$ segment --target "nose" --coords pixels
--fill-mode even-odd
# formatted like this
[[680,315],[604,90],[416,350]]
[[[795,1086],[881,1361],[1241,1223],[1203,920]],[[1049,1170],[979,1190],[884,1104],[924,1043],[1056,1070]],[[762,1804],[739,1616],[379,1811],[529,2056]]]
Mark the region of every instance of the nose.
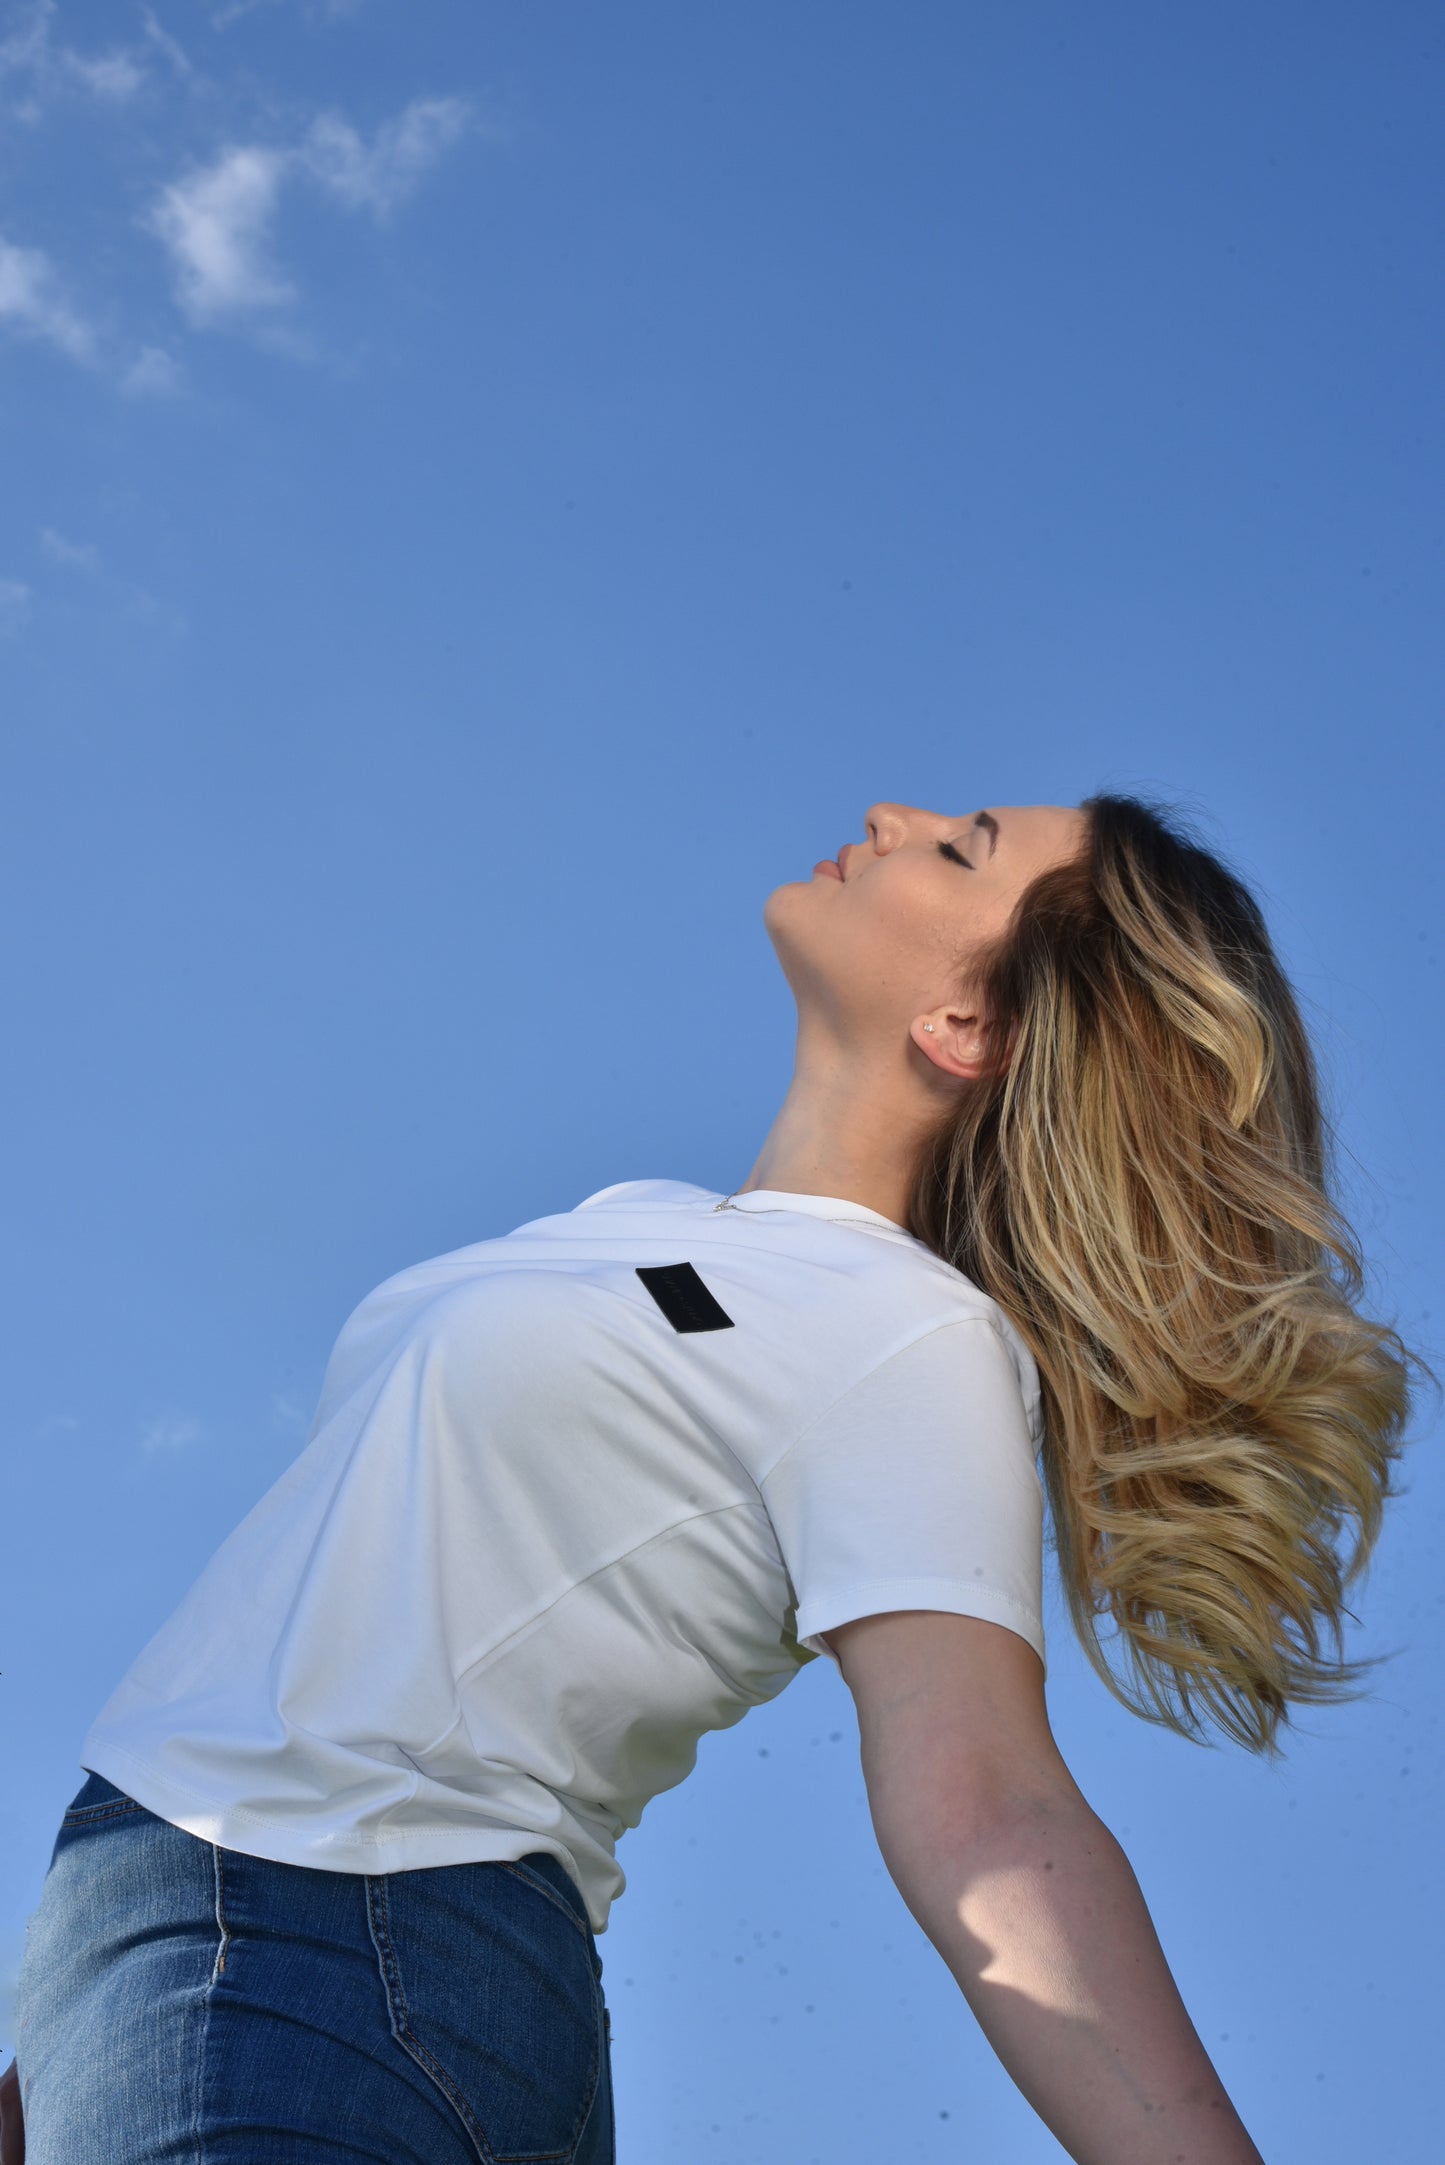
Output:
[[880,802],[869,807],[865,815],[865,826],[876,854],[882,856],[904,841],[914,823],[927,820],[929,815],[918,808],[891,802]]

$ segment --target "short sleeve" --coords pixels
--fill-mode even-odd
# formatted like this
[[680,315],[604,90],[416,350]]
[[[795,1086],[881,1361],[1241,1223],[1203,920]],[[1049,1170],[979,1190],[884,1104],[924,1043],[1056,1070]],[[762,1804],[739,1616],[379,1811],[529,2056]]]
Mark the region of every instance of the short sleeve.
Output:
[[796,1635],[813,1652],[829,1653],[818,1634],[861,1616],[905,1609],[930,1609],[980,1617],[1019,1632],[1045,1661],[1042,1609],[1043,1491],[1035,1457],[1036,1383],[1030,1358],[987,1318],[969,1318],[934,1329],[889,1358],[837,1398],[786,1451],[761,1485],[797,1601]]

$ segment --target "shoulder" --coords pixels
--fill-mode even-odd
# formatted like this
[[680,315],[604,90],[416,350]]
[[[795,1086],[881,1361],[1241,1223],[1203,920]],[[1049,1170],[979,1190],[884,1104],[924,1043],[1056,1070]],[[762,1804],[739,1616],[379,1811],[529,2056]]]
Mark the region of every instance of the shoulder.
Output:
[[952,1367],[961,1377],[986,1371],[1009,1372],[1027,1408],[1031,1428],[1037,1437],[1040,1417],[1040,1383],[1036,1361],[1016,1323],[1000,1304],[964,1274],[918,1243],[911,1258],[912,1272],[920,1292],[927,1295],[917,1303],[918,1325],[897,1348],[891,1359],[901,1365],[938,1374]]
[[971,1427],[985,1411],[997,1423],[1015,1426],[1019,1413],[1035,1450],[1042,1440],[1041,1390],[1036,1363],[1015,1327],[992,1303],[962,1309],[911,1332],[868,1368],[832,1404],[835,1415],[852,1407],[867,1409],[875,1419],[881,1407],[894,1422],[909,1418],[913,1410],[927,1408],[931,1418],[921,1426],[931,1433],[939,1415],[946,1414],[938,1431],[945,1434],[954,1421]]
[[583,1198],[574,1208],[578,1210],[611,1207],[645,1209],[687,1204],[695,1206],[698,1202],[707,1200],[715,1192],[691,1183],[667,1179],[640,1179],[614,1183]]

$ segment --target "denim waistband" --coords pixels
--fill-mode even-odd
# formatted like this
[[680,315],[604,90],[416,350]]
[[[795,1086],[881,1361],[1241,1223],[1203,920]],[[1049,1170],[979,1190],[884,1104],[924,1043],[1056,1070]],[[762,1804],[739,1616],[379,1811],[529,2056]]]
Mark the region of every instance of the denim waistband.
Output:
[[[83,1826],[139,1814],[154,1819],[158,1817],[100,1774],[88,1770],[86,1780],[63,1814],[62,1828]],[[573,1876],[553,1851],[527,1851],[517,1860],[478,1860],[497,1863],[504,1868],[514,1865],[544,1881],[550,1890],[565,1901],[590,1937],[591,1928],[585,1901]],[[298,1867],[277,1863],[274,1868],[282,1873],[295,1869],[327,1869],[323,1867]],[[428,1868],[450,1870],[450,1866]]]
[[161,2155],[203,2155],[217,2165],[278,2165],[303,2153],[353,2165],[385,2155],[395,2165],[477,2165],[477,2160],[516,2159],[539,2165],[614,2165],[608,2019],[597,1952],[579,1888],[552,1852],[368,1875],[276,1862],[207,1841],[159,1817],[104,1777],[91,1772],[64,1815],[38,1911],[30,1921],[16,1999],[18,2058],[33,2165],[136,2165]]

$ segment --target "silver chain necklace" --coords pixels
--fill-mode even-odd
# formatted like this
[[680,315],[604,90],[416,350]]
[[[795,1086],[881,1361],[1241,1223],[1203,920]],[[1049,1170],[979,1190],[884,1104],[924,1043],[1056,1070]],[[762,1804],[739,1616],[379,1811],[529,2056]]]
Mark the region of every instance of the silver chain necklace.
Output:
[[[873,1218],[834,1216],[830,1215],[827,1222],[860,1225],[870,1227],[875,1226],[879,1220]],[[712,1206],[712,1214],[727,1210],[740,1211],[734,1199],[738,1191],[734,1191]],[[744,1214],[754,1215],[771,1214],[788,1214],[786,1206],[759,1206]],[[897,1231],[907,1232],[907,1228],[895,1225],[895,1221],[883,1220]]]

